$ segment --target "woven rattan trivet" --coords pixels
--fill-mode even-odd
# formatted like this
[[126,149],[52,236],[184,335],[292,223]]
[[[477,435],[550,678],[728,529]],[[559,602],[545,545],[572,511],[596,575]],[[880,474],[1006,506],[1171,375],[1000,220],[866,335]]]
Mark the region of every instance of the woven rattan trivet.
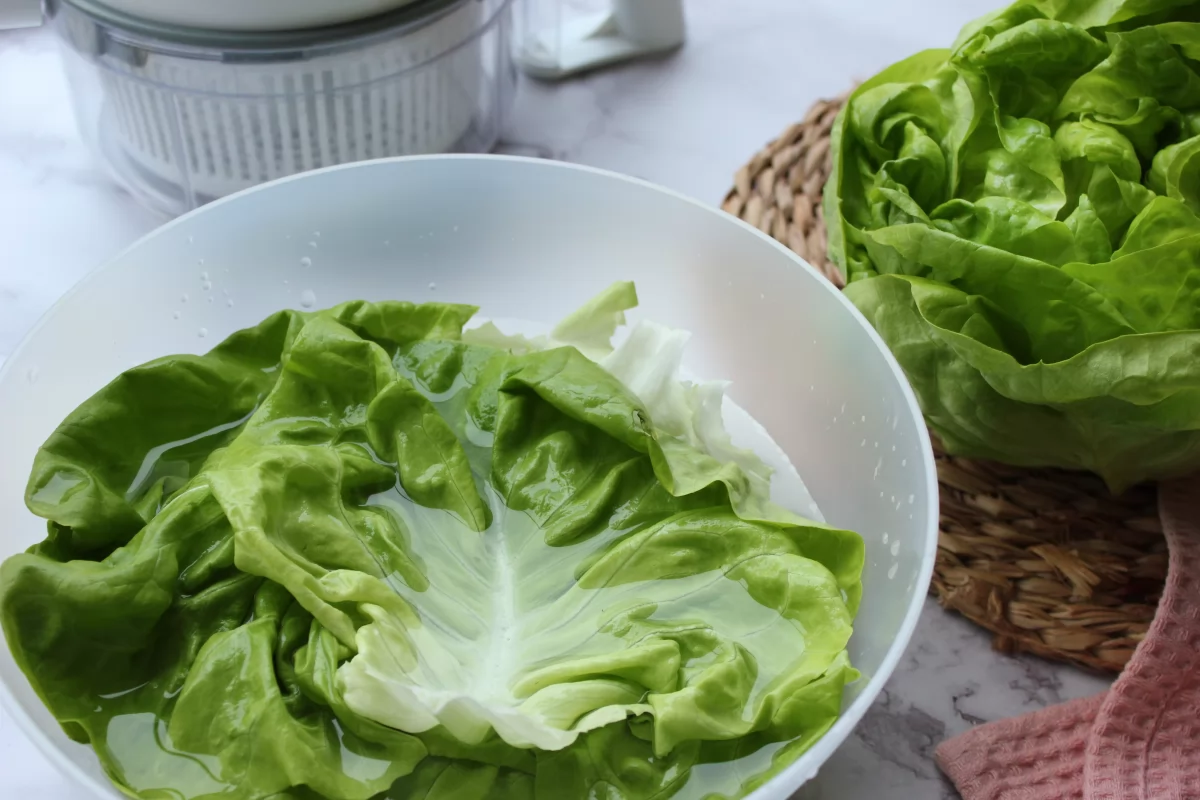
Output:
[[[1045,469],[1025,469],[946,456],[935,444],[941,494],[941,534],[932,589],[942,606],[958,611],[994,634],[994,647],[1007,653],[1022,651],[1107,671],[1121,670],[1150,625],[1166,575],[1167,553],[1157,515],[1153,487],[1137,487],[1119,498],[1112,497],[1100,480],[1090,475]],[[740,170],[722,208],[786,244],[840,287],[844,284],[838,269],[827,260],[821,193],[830,171],[830,130],[846,96],[816,103],[801,123],[794,124]]]

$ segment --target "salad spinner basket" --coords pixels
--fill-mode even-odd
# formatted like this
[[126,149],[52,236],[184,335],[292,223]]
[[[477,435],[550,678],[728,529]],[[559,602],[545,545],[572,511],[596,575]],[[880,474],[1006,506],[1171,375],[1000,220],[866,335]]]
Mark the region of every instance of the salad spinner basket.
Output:
[[515,75],[510,53],[512,0],[417,0],[364,20],[343,21],[314,30],[201,30],[134,16],[85,0],[48,0],[48,19],[61,40],[77,115],[86,138],[121,182],[147,203],[167,213],[178,213],[265,181],[337,163],[390,156],[491,149],[514,91]]

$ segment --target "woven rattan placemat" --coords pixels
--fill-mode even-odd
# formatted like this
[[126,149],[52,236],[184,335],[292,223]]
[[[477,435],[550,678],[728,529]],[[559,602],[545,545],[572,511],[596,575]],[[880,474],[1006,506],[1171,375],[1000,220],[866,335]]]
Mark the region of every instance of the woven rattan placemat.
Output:
[[[941,495],[940,539],[932,590],[943,607],[956,610],[994,634],[993,645],[1002,652],[1026,652],[1106,671],[1120,671],[1149,627],[1166,576],[1167,552],[1158,519],[1153,487],[1138,487],[1116,498],[1092,475],[1048,469],[1026,469],[947,456],[935,444]],[[800,123],[793,124],[740,170],[722,208],[786,244],[840,287],[844,284],[838,269],[827,260],[821,194],[830,171],[830,130],[846,96],[817,102]]]

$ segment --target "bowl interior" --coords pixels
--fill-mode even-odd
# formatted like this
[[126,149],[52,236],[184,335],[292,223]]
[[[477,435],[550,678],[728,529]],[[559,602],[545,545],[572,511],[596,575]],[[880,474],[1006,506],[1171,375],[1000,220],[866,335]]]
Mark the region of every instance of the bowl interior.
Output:
[[[936,483],[929,443],[913,395],[880,340],[851,306],[817,273],[772,240],[713,209],[632,179],[556,163],[485,157],[436,157],[350,165],[275,183],[205,208],[158,230],[79,285],[48,314],[0,373],[0,428],[6,445],[0,466],[0,558],[42,539],[45,527],[23,507],[23,489],[36,449],[67,413],[122,370],[170,352],[203,352],[225,336],[284,307],[323,307],[351,299],[439,299],[482,305],[487,316],[552,322],[616,279],[636,280],[645,317],[694,332],[685,369],[698,376],[732,380],[731,397],[763,425],[787,453],[830,523],[861,532],[866,541],[865,592],[849,654],[864,677],[848,691],[844,716],[806,755],[754,795],[758,798],[784,798],[811,776],[848,733],[875,697],[907,644],[927,590],[936,544]],[[69,742],[36,698],[5,648],[0,648],[0,698],[58,764],[90,787],[94,797],[116,797],[89,749]]]

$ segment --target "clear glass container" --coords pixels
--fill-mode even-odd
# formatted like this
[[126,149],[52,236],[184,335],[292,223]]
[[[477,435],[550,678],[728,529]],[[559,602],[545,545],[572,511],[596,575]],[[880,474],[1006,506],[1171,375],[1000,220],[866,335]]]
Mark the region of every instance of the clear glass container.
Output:
[[172,216],[262,182],[321,167],[372,158],[450,152],[482,152],[492,149],[515,94],[516,73],[512,58],[513,0],[420,0],[391,13],[336,27],[274,33],[230,33],[159,24],[116,12],[90,0],[47,0],[47,15],[61,42],[77,119],[85,139],[121,183],[146,204]]

